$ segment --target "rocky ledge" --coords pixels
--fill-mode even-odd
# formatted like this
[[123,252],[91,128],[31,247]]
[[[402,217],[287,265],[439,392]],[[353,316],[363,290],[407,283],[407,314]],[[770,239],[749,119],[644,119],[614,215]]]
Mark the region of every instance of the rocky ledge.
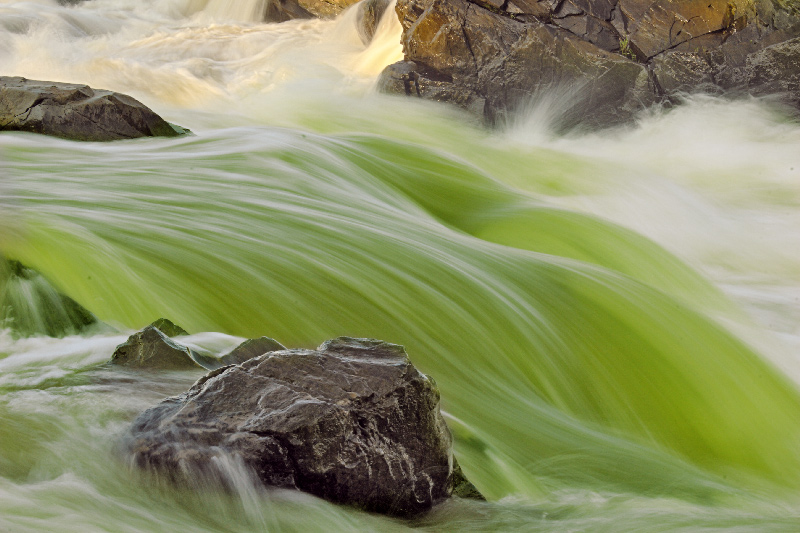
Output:
[[378,85],[383,91],[454,103],[494,123],[538,97],[551,99],[551,105],[565,109],[560,126],[608,126],[629,120],[635,112],[659,101],[669,101],[682,93],[699,92],[775,95],[800,110],[800,4],[787,0],[397,0],[396,10],[403,27],[404,60],[385,69]]
[[[315,350],[295,349],[249,341],[238,347],[240,362],[214,370],[195,383],[186,393],[166,400],[138,416],[124,445],[135,465],[171,481],[191,486],[233,488],[236,484],[230,464],[244,465],[262,485],[303,491],[325,499],[369,511],[404,517],[413,517],[452,495],[483,499],[463,475],[452,453],[452,438],[439,409],[439,393],[434,381],[418,371],[411,363],[403,347],[375,340],[342,337],[326,342]],[[173,363],[163,365],[150,363],[150,367],[177,368]],[[177,359],[186,363],[193,357],[179,353]],[[154,337],[154,326],[149,326],[145,338]]]
[[129,96],[111,91],[92,89],[86,85],[30,80],[20,77],[0,77],[0,131],[25,131],[84,141],[106,141],[153,136],[174,137],[188,132],[166,121],[140,102]]

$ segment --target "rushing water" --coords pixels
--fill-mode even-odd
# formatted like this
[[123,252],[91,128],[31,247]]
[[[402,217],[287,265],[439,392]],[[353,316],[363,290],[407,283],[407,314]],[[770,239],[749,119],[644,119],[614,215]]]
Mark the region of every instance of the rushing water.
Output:
[[[401,57],[398,22],[387,16],[369,48],[360,42],[354,9],[332,22],[255,23],[264,1],[92,0],[73,6],[0,0],[0,74],[89,84],[130,93],[196,136],[106,143],[78,143],[22,133],[0,134],[0,254],[34,268],[112,327],[61,338],[20,335],[11,322],[0,333],[0,531],[116,531],[389,530],[415,527],[436,530],[638,531],[711,529],[797,531],[800,519],[800,125],[771,103],[693,97],[676,109],[651,111],[627,129],[554,135],[563,99],[547,94],[499,131],[486,131],[471,118],[445,106],[374,94],[374,81],[383,66]],[[164,315],[191,332],[185,343],[222,351],[246,337],[268,335],[291,347],[312,346],[337,335],[376,337],[405,345],[413,361],[438,381],[462,467],[490,502],[451,502],[412,523],[368,515],[293,492],[261,490],[233,471],[240,484],[235,494],[168,488],[131,471],[115,447],[133,416],[166,396],[183,391],[202,373],[134,373],[103,365],[130,332]],[[34,294],[30,285],[6,283],[6,294]]]

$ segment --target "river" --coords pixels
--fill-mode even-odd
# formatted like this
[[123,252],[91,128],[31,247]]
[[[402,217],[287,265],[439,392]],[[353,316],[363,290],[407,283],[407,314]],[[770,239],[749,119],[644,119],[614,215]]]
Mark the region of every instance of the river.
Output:
[[[65,337],[21,336],[8,321],[0,331],[0,531],[385,531],[405,529],[499,531],[798,531],[800,515],[800,123],[770,101],[691,96],[680,106],[643,112],[634,124],[605,131],[562,131],[557,121],[575,99],[558,93],[543,95],[495,130],[446,105],[375,93],[375,79],[384,66],[402,58],[399,22],[387,16],[369,47],[360,42],[354,9],[333,21],[257,22],[264,1],[176,0],[93,0],[65,7],[54,1],[0,1],[0,74],[78,83],[129,93],[194,136],[101,143],[80,143],[23,133],[0,134],[0,257],[22,261],[111,326]],[[163,315],[192,333],[186,344],[221,351],[248,337],[267,335],[290,347],[312,347],[339,335],[379,338],[405,346],[414,364],[437,380],[460,464],[488,502],[453,501],[412,522],[369,515],[290,491],[265,491],[244,481],[232,495],[167,487],[129,468],[117,444],[138,412],[188,388],[203,372],[136,373],[104,365],[127,335]],[[31,313],[45,304],[30,300]]]

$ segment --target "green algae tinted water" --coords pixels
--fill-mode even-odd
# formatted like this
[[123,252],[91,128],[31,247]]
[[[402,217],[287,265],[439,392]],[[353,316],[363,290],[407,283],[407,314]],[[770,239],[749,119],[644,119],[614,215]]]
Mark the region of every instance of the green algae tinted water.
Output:
[[[39,270],[52,285],[119,331],[99,328],[61,338],[22,332],[8,310],[0,339],[0,530],[148,531],[469,530],[599,531],[796,530],[800,521],[800,394],[797,387],[800,346],[799,126],[769,104],[694,98],[682,108],[647,115],[629,129],[553,137],[545,119],[557,120],[558,109],[529,113],[494,133],[444,107],[372,94],[375,73],[398,57],[398,28],[388,19],[373,46],[365,49],[355,33],[352,12],[335,22],[248,23],[249,3],[199,2],[135,3],[94,0],[75,7],[0,2],[0,71],[31,78],[79,81],[132,94],[197,136],[84,145],[26,134],[0,135],[0,254]],[[374,337],[405,345],[414,363],[438,382],[460,463],[489,502],[451,502],[413,523],[367,515],[292,492],[260,490],[232,466],[235,494],[181,491],[131,471],[115,445],[137,413],[188,386],[203,373],[131,373],[103,365],[128,334],[162,315],[193,333],[184,342],[221,351],[248,337],[268,335],[291,347],[311,347],[338,335]],[[4,305],[35,318],[45,306],[38,292],[6,270],[1,283]]]

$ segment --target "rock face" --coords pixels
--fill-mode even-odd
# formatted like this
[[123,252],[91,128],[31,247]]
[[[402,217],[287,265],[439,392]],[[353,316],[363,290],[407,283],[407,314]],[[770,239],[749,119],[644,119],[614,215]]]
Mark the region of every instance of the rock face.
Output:
[[561,126],[570,127],[577,123],[593,126],[611,125],[628,119],[638,109],[685,92],[745,91],[754,94],[777,94],[800,108],[800,55],[800,4],[781,0],[398,0],[396,10],[404,30],[402,41],[406,60],[386,68],[378,85],[385,91],[454,103],[494,121],[508,111],[517,109],[535,98],[549,95],[551,105],[566,108]]
[[451,495],[457,486],[461,493],[481,497],[462,476],[451,451],[451,436],[439,410],[439,393],[433,381],[414,369],[402,347],[369,339],[339,338],[325,343],[316,350],[280,350],[213,371],[198,381],[190,390],[145,412],[135,421],[126,447],[138,466],[166,475],[169,479],[191,483],[193,479],[215,479],[225,484],[224,456],[242,461],[266,486],[298,489],[338,503],[351,504],[364,510],[408,517],[428,510],[433,504]]
[[128,96],[110,91],[96,90],[84,85],[29,80],[19,77],[0,77],[0,131],[6,130],[25,131],[84,141],[105,141],[152,136],[174,137],[183,134],[186,130],[174,127],[138,101]]

